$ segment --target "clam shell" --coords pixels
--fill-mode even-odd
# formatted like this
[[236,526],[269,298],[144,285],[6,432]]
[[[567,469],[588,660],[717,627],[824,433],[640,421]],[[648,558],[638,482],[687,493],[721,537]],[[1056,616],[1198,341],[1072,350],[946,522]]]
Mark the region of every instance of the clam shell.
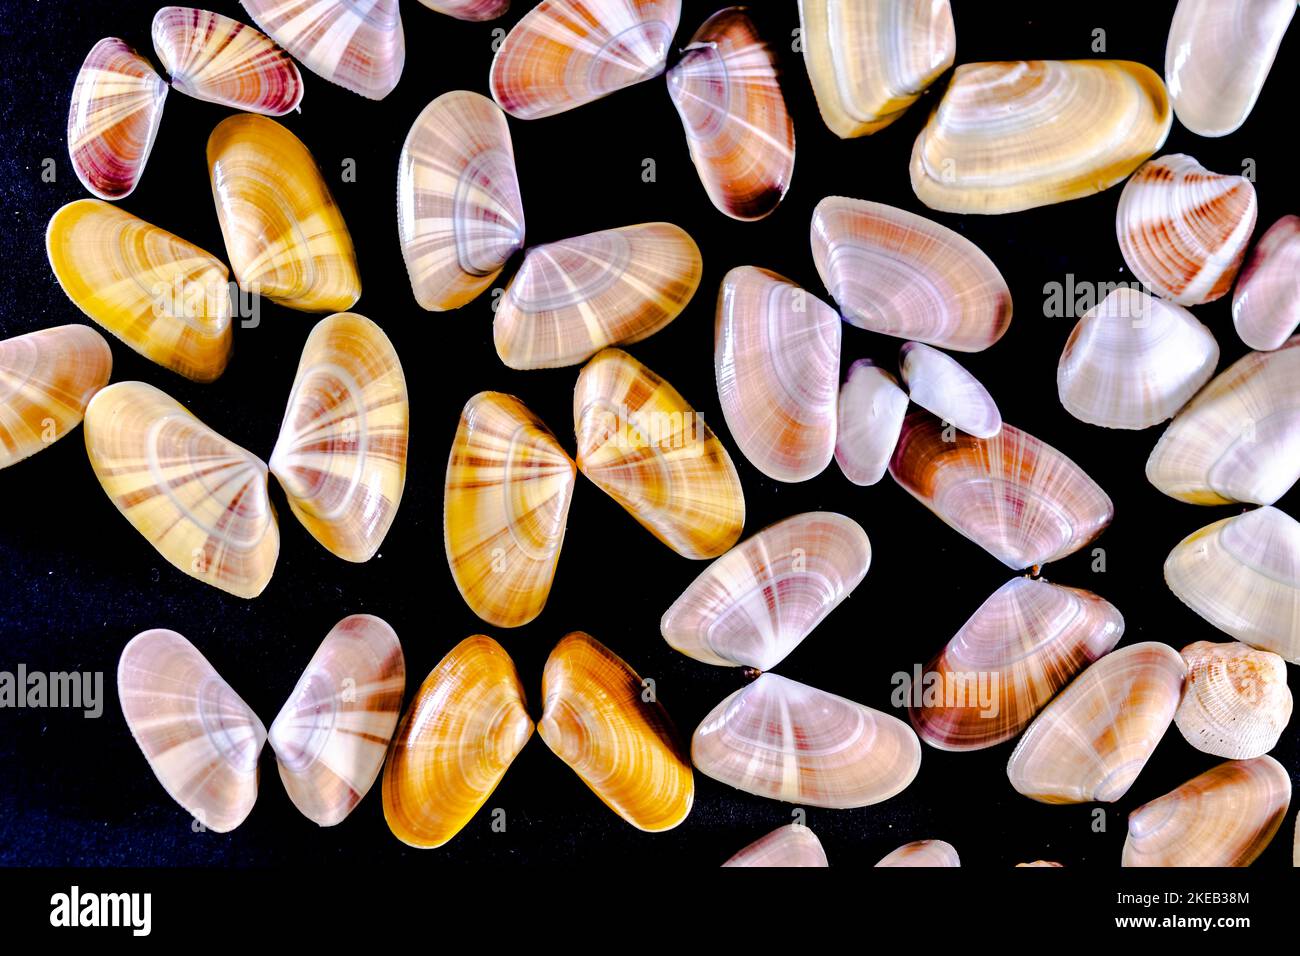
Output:
[[442,14],[469,21],[485,21],[495,19],[505,14],[510,7],[510,0],[419,0],[423,5]]
[[140,633],[124,647],[117,670],[117,694],[129,730],[165,791],[205,828],[222,833],[232,831],[244,821],[254,806],[258,789],[258,761],[267,733],[258,717],[190,642],[175,631],[156,629]]
[[510,133],[503,113],[490,99],[469,91],[461,90],[441,94],[420,113],[408,133],[398,161],[398,225],[402,251],[415,299],[425,310],[440,311],[458,308],[473,300],[493,283],[512,254],[524,245],[524,217]]
[[0,340],[0,470],[35,454],[64,436],[81,422],[87,405],[95,393],[108,384],[112,368],[112,354],[107,342],[91,328],[81,325],[65,325]]
[[842,473],[853,483],[864,486],[873,485],[883,477],[898,440],[909,400],[893,375],[865,358],[852,363],[838,398],[835,456]]
[[1003,335],[1011,322],[1012,300],[1008,286],[992,260],[961,234],[923,217],[885,204],[830,196],[815,206],[811,228],[812,255],[819,275],[849,323],[868,330],[964,352],[985,350]]
[[1109,293],[1104,300],[1081,316],[1065,346],[1057,370],[1058,395],[1065,410],[1082,421],[1109,428],[1144,429],[1174,416],[1212,376],[1220,354],[1213,334],[1186,309],[1123,286]]
[[992,214],[1012,212],[1088,196],[1118,184],[1165,143],[1172,119],[1165,85],[1147,66],[1125,60],[1084,60],[969,63],[957,67],[943,98],[914,143],[910,171],[913,191],[927,207],[948,212]]
[[208,141],[207,156],[220,225],[231,265],[241,288],[291,308],[312,312],[332,312],[348,310],[361,294],[352,240],[338,208],[308,149],[293,133],[273,120],[247,113],[225,119],[215,128]]
[[1220,644],[1201,641],[1186,646],[1181,652],[1189,670],[1182,699],[1175,716],[1175,723],[1187,741],[1203,752],[1226,758],[1251,758],[1260,756],[1273,749],[1290,719],[1293,703],[1283,659],[1274,653],[1257,650],[1238,642]]
[[715,328],[714,366],[720,402],[726,422],[739,449],[760,472],[782,482],[806,481],[824,470],[835,452],[841,325],[837,312],[775,272],[744,265],[726,273],[719,292]]
[[293,513],[318,542],[336,556],[355,563],[370,560],[381,545],[395,517],[405,487],[409,414],[406,380],[395,349],[377,324],[355,313],[339,313],[319,322],[307,338],[278,439],[268,464],[284,489]]
[[1291,802],[1291,783],[1286,769],[1271,757],[1263,756],[1249,760],[1229,761],[1204,772],[1173,791],[1134,810],[1128,817],[1128,832],[1123,851],[1123,866],[1198,867],[1247,867],[1267,848],[1280,827]]
[[332,629],[317,650],[270,729],[268,738],[277,760],[280,776],[292,802],[306,816],[324,828],[341,823],[365,796],[379,776],[400,713],[405,684],[405,663],[399,639],[391,627],[378,617],[359,613],[345,618]]
[[660,540],[687,558],[712,558],[724,553],[738,540],[744,525],[745,507],[742,486],[727,451],[699,413],[693,410],[673,387],[626,352],[608,348],[591,359],[579,375],[573,398],[578,468]]
[[1089,666],[1036,717],[1018,743],[1008,763],[1008,778],[1018,792],[1040,802],[1056,804],[1118,801],[1128,791],[1167,730],[1179,703],[1187,666],[1175,650],[1161,643],[1143,642],[1110,652]]
[[955,33],[949,0],[859,0],[847,4],[836,0],[799,0],[803,58],[823,121],[838,137],[847,138],[873,133],[893,123],[955,60]]
[[533,723],[528,714],[524,690],[511,658],[495,640],[478,634],[462,641],[441,660],[421,685],[400,722],[382,778],[383,811],[390,830],[402,842],[417,848],[438,848],[456,836],[484,804],[533,733]]
[[831,512],[811,512],[790,517],[757,533],[712,563],[683,593],[662,617],[661,632],[670,646],[699,661],[720,666],[745,666],[765,671],[775,666],[806,638],[827,615],[839,605],[864,578],[871,560],[871,545],[865,532],[854,520]]
[[921,840],[904,844],[888,854],[877,863],[876,867],[957,867],[961,866],[957,850],[950,844],[941,840]]
[[267,487],[267,468],[262,461],[209,428],[173,399],[152,386],[139,382],[120,382],[98,391],[85,410],[85,440],[91,465],[106,494],[122,514],[166,560],[185,574],[239,597],[255,598],[269,583],[279,551],[279,534]]
[[584,632],[572,632],[560,641],[549,656],[543,674],[544,711],[537,727],[539,736],[609,808],[638,829],[654,833],[679,825],[690,812],[694,798],[693,773],[671,719],[646,684],[622,659]]
[[[1014,738],[1075,674],[1113,649],[1124,633],[1124,619],[1115,607],[1093,593],[1022,576],[1008,581],[982,604],[924,670],[937,678],[931,699],[928,685],[920,704],[910,707],[910,718],[921,739],[939,749],[957,751],[987,748]],[[993,699],[989,708],[980,701],[981,680]]]
[[1157,295],[1183,305],[1195,305],[1216,300],[1228,292],[1242,262],[1257,219],[1257,202],[1254,187],[1246,177],[1213,173],[1185,154],[1170,154],[1145,163],[1126,183],[1117,206],[1116,231],[1123,259],[1136,278]]
[[1036,861],[1016,864],[1016,868],[1062,868],[1064,865],[1058,862],[1040,860]]
[[561,550],[576,473],[575,465],[545,425],[514,396],[484,391],[471,398],[462,412],[448,465],[444,498],[444,534],[447,559],[458,590],[475,614],[498,627],[515,627],[530,622],[540,613],[548,597]]
[[581,363],[607,346],[639,342],[666,326],[683,311],[699,286],[703,263],[696,242],[681,228],[661,221],[601,231],[532,248],[498,304],[494,320],[494,339],[498,355],[507,366],[518,369],[550,368]]
[[946,422],[977,438],[992,438],[1002,429],[1002,419],[996,404],[982,384],[950,356],[922,343],[906,342],[900,350],[900,367],[902,379],[911,400]]
[[1234,325],[1242,341],[1252,349],[1271,350],[1279,348],[1300,324],[1300,217],[1289,215],[1282,217],[1265,232],[1251,253],[1239,275],[1232,303]]
[[692,742],[692,758],[698,770],[720,782],[752,794],[802,805],[842,809],[878,804],[904,790],[918,773],[921,757],[920,742],[907,724],[885,713],[771,673],[763,673],[754,682],[730,695],[709,713],[696,729]]
[[1110,524],[1114,511],[1110,498],[1078,465],[1057,450],[1008,423],[992,439],[979,439],[956,431],[928,413],[914,412],[905,419],[901,436],[889,467],[895,480],[947,524],[1014,570],[1038,566],[1071,554],[1095,539]]
[[722,867],[825,867],[829,865],[822,845],[811,829],[802,824],[790,824],[779,828],[745,847],[723,863]]

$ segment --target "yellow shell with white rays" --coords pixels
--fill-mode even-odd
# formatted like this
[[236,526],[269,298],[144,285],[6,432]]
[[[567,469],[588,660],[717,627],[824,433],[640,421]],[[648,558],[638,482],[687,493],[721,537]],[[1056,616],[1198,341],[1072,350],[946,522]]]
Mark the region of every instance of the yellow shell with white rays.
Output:
[[129,730],[165,791],[207,830],[226,833],[241,825],[253,808],[258,793],[258,761],[267,733],[258,717],[190,642],[172,630],[156,629],[139,633],[123,649],[117,669],[117,695]]
[[347,561],[364,562],[373,557],[389,531],[401,501],[405,485],[409,421],[409,408],[406,381],[395,348],[377,324],[355,313],[340,313],[322,320],[312,330],[305,345],[277,443],[270,459],[270,468],[284,488],[293,513],[324,548]]
[[813,831],[804,824],[789,824],[775,830],[745,847],[723,863],[722,867],[816,867],[828,867],[828,862],[824,849]]
[[267,487],[267,468],[262,461],[209,428],[168,395],[142,382],[120,382],[99,391],[86,409],[84,430],[89,461],[106,494],[122,514],[167,561],[189,576],[240,597],[255,598],[269,583],[279,551],[279,534]]
[[576,475],[575,465],[545,425],[515,397],[495,392],[482,392],[469,399],[461,415],[447,468],[444,498],[444,540],[452,577],[470,608],[481,618],[500,627],[517,627],[534,619],[546,604],[560,554]]
[[882,858],[875,866],[888,868],[899,867],[909,868],[916,867],[960,867],[960,861],[957,851],[951,844],[941,840],[919,840],[902,845]]
[[239,114],[219,122],[208,140],[207,157],[218,217],[231,265],[241,288],[291,308],[312,312],[336,312],[350,308],[362,294],[352,240],[341,214],[309,150],[295,135],[274,120],[252,114]]
[[1175,724],[1188,742],[1198,749],[1217,756],[1236,759],[1257,757],[1271,751],[1276,745],[1292,714],[1293,700],[1288,686],[1286,664],[1278,654],[1254,649],[1240,642],[1216,643],[1200,641],[1183,648],[1181,653],[1188,666],[1188,674],[1181,703],[1175,717]]
[[229,274],[219,259],[184,240],[101,200],[83,199],[62,206],[49,221],[46,234],[47,255],[56,278],[71,301],[98,324],[144,357],[197,382],[212,382],[224,372],[230,356],[232,337]]

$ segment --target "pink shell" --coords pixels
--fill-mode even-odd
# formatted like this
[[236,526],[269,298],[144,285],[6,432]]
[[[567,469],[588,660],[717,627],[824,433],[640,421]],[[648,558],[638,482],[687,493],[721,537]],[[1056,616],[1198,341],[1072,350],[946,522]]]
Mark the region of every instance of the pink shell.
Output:
[[1288,215],[1282,217],[1267,230],[1254,249],[1240,275],[1234,295],[1232,309],[1234,324],[1243,342],[1255,350],[1274,350],[1282,346],[1300,324],[1300,217]]

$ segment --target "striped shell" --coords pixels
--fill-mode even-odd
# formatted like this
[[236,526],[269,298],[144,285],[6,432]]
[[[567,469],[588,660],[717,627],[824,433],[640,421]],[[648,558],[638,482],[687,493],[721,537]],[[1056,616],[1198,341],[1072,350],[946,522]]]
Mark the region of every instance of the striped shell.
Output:
[[960,861],[956,849],[950,844],[941,840],[921,840],[904,844],[882,858],[875,866],[888,868],[899,867],[960,867]]
[[1252,349],[1273,350],[1281,347],[1300,325],[1300,216],[1288,215],[1282,217],[1266,231],[1254,248],[1240,273],[1233,296],[1232,313],[1235,328],[1242,341]]
[[900,348],[900,369],[902,380],[911,401],[968,434],[978,438],[993,438],[1002,428],[1001,414],[992,397],[979,381],[946,353],[919,342],[907,342]]
[[1189,668],[1182,699],[1174,721],[1187,742],[1203,752],[1226,758],[1251,758],[1263,755],[1275,747],[1292,714],[1293,700],[1287,684],[1287,670],[1284,660],[1275,653],[1257,650],[1238,642],[1220,644],[1202,641],[1185,646],[1180,653]]
[[909,400],[894,376],[867,359],[859,359],[851,365],[838,397],[837,417],[838,421],[835,456],[842,473],[854,484],[866,486],[879,482],[886,471],[901,431]]
[[509,10],[510,0],[419,0],[423,5],[440,13],[459,19],[470,21],[483,21],[495,19],[505,14]]
[[789,824],[775,830],[745,847],[723,863],[722,867],[828,867],[827,857],[820,842],[811,829],[802,824]]

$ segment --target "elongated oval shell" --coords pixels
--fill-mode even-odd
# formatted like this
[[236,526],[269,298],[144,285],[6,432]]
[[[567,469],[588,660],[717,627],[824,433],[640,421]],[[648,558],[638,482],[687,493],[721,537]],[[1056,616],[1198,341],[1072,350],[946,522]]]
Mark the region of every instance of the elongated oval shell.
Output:
[[1261,756],[1274,748],[1291,717],[1293,705],[1292,695],[1287,685],[1287,671],[1283,658],[1271,652],[1257,650],[1238,642],[1220,644],[1200,641],[1183,648],[1181,653],[1189,669],[1182,699],[1175,716],[1175,723],[1186,740],[1199,750],[1217,756],[1236,759]]
[[722,867],[828,867],[828,862],[822,845],[811,829],[802,824],[790,824],[779,828],[745,847],[723,863]]
[[838,397],[835,457],[842,472],[852,483],[865,486],[875,484],[883,477],[898,440],[909,401],[907,395],[899,386],[895,377],[868,359],[859,359],[851,365]]
[[419,848],[440,847],[456,836],[484,804],[533,733],[533,723],[528,714],[525,693],[515,666],[506,651],[490,637],[478,635],[463,640],[439,662],[421,685],[400,723],[383,773],[383,812],[391,832],[405,844]]
[[660,221],[596,232],[530,249],[496,309],[493,326],[496,351],[506,365],[517,370],[577,365],[607,346],[639,342],[666,326],[681,313],[698,289],[703,267],[700,252],[693,238],[678,226]]
[[714,362],[719,398],[724,417],[740,451],[765,475],[787,483],[808,480],[823,471],[834,455],[837,421],[836,414],[842,324],[836,311],[777,273],[749,266],[733,268],[724,276],[717,303]]
[[1018,743],[1008,763],[1008,777],[1016,791],[1043,803],[1115,802],[1125,795],[1166,732],[1178,706],[1187,667],[1178,653],[1164,643],[1143,642],[1110,652],[1089,666],[1036,717]]
[[364,798],[380,774],[400,713],[405,686],[405,664],[400,641],[391,627],[377,616],[358,614],[344,618],[331,630],[317,650],[269,730],[269,742],[276,755],[280,777],[295,807],[323,828],[340,823]]
[[918,738],[903,721],[855,702],[766,672],[750,684],[726,698],[705,717],[692,736],[692,758],[698,770],[720,782],[755,795],[802,805],[840,809],[865,806],[884,801],[906,788],[919,770],[921,752]]
[[673,387],[626,352],[608,348],[592,358],[579,375],[573,398],[578,468],[660,540],[686,558],[714,558],[729,549],[738,539],[744,526],[745,506],[742,486],[727,451],[700,414],[692,409]]
[[925,206],[947,212],[992,214],[1012,212],[1092,195],[1120,182],[1164,144],[1172,119],[1166,89],[1159,76],[1145,66],[1128,60],[1084,60],[969,63],[957,67],[943,99],[914,143],[910,171],[913,190]]
[[850,323],[863,329],[965,352],[980,351],[994,344],[1008,329],[1012,315],[1012,298],[1007,284],[994,263],[974,243],[947,227],[902,209],[879,203],[829,196],[815,206],[811,227],[812,252],[818,274]]
[[960,860],[956,849],[950,844],[941,840],[921,840],[902,845],[882,858],[875,867],[960,867]]
[[1288,215],[1282,217],[1265,232],[1251,253],[1240,273],[1233,297],[1232,310],[1234,325],[1242,341],[1252,349],[1271,350],[1279,348],[1300,324],[1300,217]]
[[991,438],[1001,430],[1002,420],[997,405],[982,384],[950,356],[921,342],[906,342],[900,350],[900,367],[902,379],[911,400],[943,420],[978,438]]
[[453,579],[466,602],[481,619],[502,627],[515,627],[530,622],[540,613],[548,597],[561,550],[576,474],[575,465],[546,426],[514,396],[484,391],[471,398],[461,414],[447,470],[444,499],[444,544]]
[[573,632],[561,640],[549,656],[543,674],[544,712],[537,726],[539,736],[609,808],[638,829],[654,833],[679,825],[690,812],[694,798],[694,776],[674,726],[662,704],[652,696],[647,701],[643,680],[622,659],[584,632]]
[[156,629],[140,633],[124,647],[117,669],[117,693],[129,730],[165,791],[205,828],[220,833],[232,831],[245,820],[255,804],[258,788],[258,761],[267,733],[258,717],[190,642],[172,630]]
[[120,382],[99,391],[86,409],[84,429],[89,461],[106,494],[128,521],[170,564],[192,577],[242,598],[257,597],[269,583],[279,551],[279,534],[267,487],[267,467],[259,459],[215,432],[168,395],[142,382]]
[[159,9],[153,20],[152,33],[154,47],[160,61],[169,74],[173,87],[197,99],[271,116],[285,115],[298,108],[303,96],[303,82],[297,67],[285,52],[258,30],[220,14],[190,7],[170,6]]
[[423,5],[442,14],[469,21],[483,21],[495,19],[508,11],[511,0],[419,0]]
[[81,325],[65,325],[0,340],[0,470],[33,455],[64,436],[81,422],[87,405],[95,393],[108,384],[112,368],[112,354],[107,342],[91,328]]
[[790,517],[757,533],[712,563],[670,607],[661,620],[661,633],[671,646],[694,659],[720,666],[745,666],[765,671],[780,663],[864,578],[871,560],[871,545],[865,532],[854,520],[831,512],[810,512]]

